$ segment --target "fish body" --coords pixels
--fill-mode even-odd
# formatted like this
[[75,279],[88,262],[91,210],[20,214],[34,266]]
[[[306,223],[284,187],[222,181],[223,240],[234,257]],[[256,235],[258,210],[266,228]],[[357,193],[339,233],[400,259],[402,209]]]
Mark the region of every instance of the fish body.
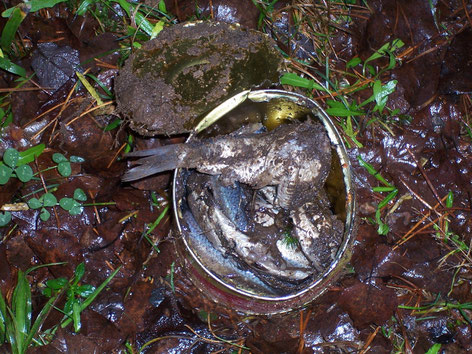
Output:
[[186,205],[181,208],[182,218],[182,224],[183,231],[187,236],[192,248],[197,255],[201,262],[219,276],[228,281],[233,283],[238,286],[244,285],[247,288],[257,293],[262,291],[271,294],[278,294],[277,290],[268,285],[255,274],[248,269],[244,269],[240,264],[217,249],[214,246],[205,236],[205,231],[204,233],[200,226]]
[[274,294],[281,291],[290,291],[323,271],[333,260],[342,240],[344,226],[329,209],[329,202],[324,195],[323,187],[331,167],[331,143],[325,131],[318,123],[306,122],[284,124],[269,132],[261,131],[254,126],[243,128],[231,134],[200,140],[194,139],[187,143],[164,146],[151,150],[134,152],[128,156],[140,157],[136,166],[126,173],[122,180],[130,181],[163,171],[178,168],[186,168],[182,185],[185,191],[179,199],[182,229],[195,253],[207,267],[223,278],[228,279],[235,284],[240,283],[251,289]]
[[197,140],[184,144],[169,145],[146,151],[138,151],[127,156],[144,157],[136,162],[139,166],[130,169],[124,176],[122,181],[130,181],[163,171],[181,167],[186,168],[194,168],[200,172],[212,175],[218,175],[221,182],[227,186],[233,186],[235,181],[246,184],[256,189],[262,188],[269,185],[277,186],[277,201],[280,206],[289,209],[308,200],[325,181],[330,169],[331,161],[331,147],[329,139],[321,125],[309,121],[301,123],[284,124],[269,132],[257,133],[251,131],[247,133],[241,132],[203,140]]
[[[241,264],[245,264],[248,269],[252,269],[257,274],[264,273],[268,275],[291,281],[304,279],[312,274],[313,269],[309,261],[299,249],[289,247],[283,242],[284,236],[272,219],[271,228],[256,224],[254,220],[249,218],[248,214],[249,210],[247,192],[248,186],[238,185],[231,187],[223,186],[217,177],[196,172],[192,172],[187,180],[187,202],[193,218],[198,220],[204,233],[203,237],[207,238],[214,248],[223,254],[232,254],[240,260]],[[269,283],[269,277],[265,276],[264,281]],[[266,208],[273,209],[267,201]]]
[[[221,228],[221,232],[225,240],[228,244],[228,249],[234,252],[251,267],[255,268],[274,276],[291,280],[303,280],[312,274],[312,269],[306,258],[301,254],[297,257],[291,257],[287,259],[282,256],[278,247],[284,244],[276,242],[276,248],[272,244],[268,244],[254,238],[237,230],[228,218],[218,209],[214,209],[217,225]],[[289,253],[296,253],[294,249]]]
[[344,228],[343,223],[324,205],[316,199],[290,212],[294,227],[293,233],[297,239],[304,254],[309,258],[316,270],[320,272],[328,266],[334,260],[335,256],[332,250],[337,251],[342,241]]

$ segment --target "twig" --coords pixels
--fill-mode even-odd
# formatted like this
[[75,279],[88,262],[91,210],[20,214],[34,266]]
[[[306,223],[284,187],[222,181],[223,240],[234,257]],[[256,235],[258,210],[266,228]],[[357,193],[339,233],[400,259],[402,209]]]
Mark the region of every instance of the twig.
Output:
[[302,353],[305,346],[304,335],[307,325],[311,315],[312,310],[310,309],[307,314],[305,320],[304,317],[304,310],[300,311],[300,322],[299,327],[300,325],[299,344],[297,353]]
[[465,0],[462,0],[463,8],[464,6],[464,11],[471,27],[472,27],[472,20],[467,9],[467,6]]
[[[393,250],[394,250],[407,241],[423,230],[435,224],[439,219],[439,218],[432,222],[424,226],[415,232],[415,231],[426,219],[430,217],[432,211],[428,211],[422,218],[422,219],[417,222],[397,243],[393,248]],[[438,203],[432,208],[434,212],[439,205],[439,203]],[[446,200],[447,196],[447,194],[442,200],[442,201]]]
[[[419,195],[401,178],[399,178],[402,183],[408,190],[411,194],[412,194],[419,200],[429,209],[432,211],[434,210],[435,211],[433,207],[428,203]],[[437,210],[436,213],[438,213]]]
[[125,147],[126,147],[127,143],[124,143],[118,150],[109,163],[106,168],[109,169],[118,156]]
[[434,195],[437,200],[441,205],[441,206],[445,207],[438,194],[437,191],[426,174],[423,168],[419,162],[409,148],[407,147],[406,149],[416,163],[417,167],[425,179],[427,183]]
[[213,21],[214,18],[213,3],[213,1],[211,0],[209,2],[210,12],[210,16]]
[[97,58],[94,58],[94,59],[97,64],[97,66],[106,68],[111,69],[118,69],[118,67],[117,66],[103,61]]
[[20,87],[18,88],[0,88],[0,93],[20,92],[27,91],[33,91],[44,90],[48,90],[52,88],[36,87],[28,87],[24,88]]
[[370,348],[369,347],[373,340],[376,336],[381,327],[382,326],[377,326],[377,327],[374,332],[370,334],[361,351],[360,350],[360,354],[364,354],[368,352]]
[[35,138],[41,134],[62,115],[63,111],[69,106],[70,102],[70,98],[75,90],[76,86],[77,86],[77,82],[76,82],[70,91],[65,101],[56,117],[54,118],[39,131],[29,140],[34,140]]
[[[37,120],[47,114],[62,106],[68,102],[66,101],[64,101],[56,105],[44,112],[40,114],[31,120],[23,126],[22,125],[23,130],[25,128],[33,122]],[[77,97],[70,100],[69,103],[71,103],[82,98],[83,97]]]
[[249,348],[242,345],[237,344],[223,338],[222,338],[215,334],[211,326],[210,314],[211,313],[207,312],[207,317],[208,327],[211,334],[221,342],[234,346],[241,349],[249,350]]
[[[95,215],[97,220],[97,224],[101,224],[101,220],[99,215],[98,210],[96,205],[93,205]],[[92,199],[92,203],[95,203],[95,200],[91,191],[89,190],[88,189],[88,193],[91,199]]]
[[65,125],[68,126],[74,122],[78,119],[89,113],[101,108],[105,106],[109,105],[113,103],[113,101],[109,101],[102,104],[86,110],[86,111],[83,112],[78,116],[74,118]]

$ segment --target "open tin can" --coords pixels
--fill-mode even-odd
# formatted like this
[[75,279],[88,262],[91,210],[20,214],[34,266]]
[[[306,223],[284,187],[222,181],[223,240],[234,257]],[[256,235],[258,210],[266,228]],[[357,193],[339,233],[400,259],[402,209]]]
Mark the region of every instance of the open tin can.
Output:
[[344,225],[342,239],[334,253],[331,264],[294,290],[275,294],[253,284],[250,280],[239,277],[232,278],[220,267],[226,262],[225,255],[216,256],[203,254],[211,251],[195,241],[190,233],[185,213],[186,207],[186,179],[189,172],[185,169],[177,169],[174,174],[173,187],[173,206],[175,219],[176,245],[185,275],[208,301],[212,301],[219,306],[238,313],[267,315],[286,312],[300,308],[311,302],[326,291],[329,285],[337,279],[344,269],[351,256],[351,248],[355,235],[355,219],[356,209],[350,162],[342,139],[330,118],[316,102],[299,94],[278,90],[243,91],[218,106],[202,119],[188,139],[188,143],[198,138],[230,133],[248,123],[261,121],[269,130],[290,120],[309,119],[319,122],[324,128],[331,143],[332,155],[331,171],[323,188],[331,203],[331,211]]

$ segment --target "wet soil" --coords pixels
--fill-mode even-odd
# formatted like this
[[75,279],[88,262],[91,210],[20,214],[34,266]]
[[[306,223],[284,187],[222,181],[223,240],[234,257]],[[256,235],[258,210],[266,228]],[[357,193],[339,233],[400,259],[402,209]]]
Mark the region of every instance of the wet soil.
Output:
[[[70,93],[74,83],[72,78],[55,91],[39,90],[30,82],[25,87],[31,91],[16,90],[11,93],[13,122],[3,129],[0,144],[1,150],[12,147],[22,150],[43,141],[48,148],[33,164],[35,172],[52,166],[51,157],[54,152],[85,157],[85,163],[73,164],[71,177],[64,178],[53,169],[41,173],[47,184],[57,184],[56,197],[71,196],[77,187],[83,188],[92,206],[85,206],[82,214],[73,216],[56,206],[49,221],[42,221],[35,210],[14,212],[12,223],[1,229],[0,258],[0,289],[9,299],[16,283],[17,272],[41,264],[66,261],[65,265],[37,269],[27,276],[33,286],[33,306],[35,315],[46,301],[40,288],[46,280],[62,276],[71,277],[77,264],[84,262],[86,267],[83,283],[97,286],[121,265],[118,275],[81,315],[82,329],[76,334],[70,326],[59,330],[50,344],[33,348],[31,352],[64,353],[80,348],[85,352],[124,352],[126,343],[136,348],[151,340],[146,352],[208,352],[240,350],[219,338],[247,347],[253,353],[389,352],[396,351],[425,352],[438,342],[445,351],[454,353],[472,351],[471,309],[459,305],[472,303],[472,276],[468,252],[472,239],[472,149],[470,132],[471,92],[470,80],[472,8],[467,2],[455,0],[433,2],[377,0],[369,2],[369,8],[352,7],[344,12],[353,18],[349,24],[332,23],[330,60],[344,71],[346,61],[357,55],[364,60],[387,41],[400,37],[405,44],[401,64],[384,74],[384,80],[398,79],[398,87],[386,106],[398,110],[387,131],[360,118],[357,139],[364,147],[349,149],[356,180],[360,222],[350,264],[345,273],[324,295],[302,310],[281,316],[235,317],[233,313],[209,301],[202,305],[195,297],[195,288],[179,267],[172,241],[176,236],[170,232],[170,212],[166,211],[160,223],[144,238],[143,233],[169,206],[169,174],[163,174],[132,185],[121,184],[120,179],[128,164],[120,158],[129,139],[124,129],[102,130],[117,117],[110,113],[97,115],[87,112],[93,105],[83,88]],[[61,5],[44,13],[28,16],[19,28],[27,54],[41,42],[52,42],[78,50],[82,69],[89,69],[111,89],[118,67],[118,36],[110,33],[95,35],[100,26],[94,18],[75,16]],[[358,163],[358,154],[398,189],[397,205],[393,202],[381,213],[390,230],[386,235],[379,235],[373,222],[377,205],[385,196],[371,191],[378,181]],[[256,26],[258,13],[250,6],[243,12],[234,1],[203,1],[197,1],[205,16],[219,16],[220,20]],[[23,184],[13,179],[0,188],[0,205],[22,199],[29,193],[36,193],[44,187],[40,180]],[[187,17],[195,1],[168,2],[168,9],[182,21]],[[179,137],[171,139],[135,139],[135,147],[141,149],[182,141]],[[275,10],[291,24],[294,9],[289,1],[279,1]],[[15,87],[14,77],[2,72],[0,88]],[[63,316],[52,311],[42,328],[50,328]],[[281,36],[278,44],[291,56],[298,52]],[[29,53],[17,62],[31,73],[31,57]],[[454,196],[452,209],[444,204],[450,190]],[[326,72],[314,63],[313,75]],[[448,222],[449,239],[445,238],[444,225],[447,216]],[[324,105],[324,98],[315,92],[315,98]],[[159,253],[147,240],[157,245]],[[5,344],[0,350],[10,351]]]

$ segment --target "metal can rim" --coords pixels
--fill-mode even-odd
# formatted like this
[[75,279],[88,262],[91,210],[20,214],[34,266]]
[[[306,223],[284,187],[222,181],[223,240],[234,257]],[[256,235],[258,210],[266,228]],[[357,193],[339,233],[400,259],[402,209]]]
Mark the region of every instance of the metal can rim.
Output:
[[[317,102],[300,94],[287,91],[274,89],[266,89],[260,90],[250,91],[240,103],[248,99],[254,102],[265,102],[277,98],[287,99],[295,103],[310,109],[314,115],[318,117],[325,128],[332,144],[335,149],[340,160],[345,188],[346,188],[346,219],[344,227],[344,234],[343,241],[337,252],[336,259],[308,286],[294,293],[286,295],[273,297],[253,294],[225,282],[205,266],[199,259],[189,245],[185,237],[182,237],[183,244],[194,262],[210,277],[221,286],[239,295],[253,299],[269,302],[281,302],[294,299],[302,296],[312,291],[323,283],[327,282],[327,278],[334,277],[338,272],[336,271],[342,264],[347,262],[350,257],[349,248],[353,241],[355,230],[355,217],[356,213],[355,192],[353,184],[351,164],[347,152],[347,150],[342,138],[331,119],[328,115]],[[181,169],[176,169],[174,173],[172,191],[174,216],[179,233],[183,234],[179,220],[181,216],[178,213],[179,208],[177,204],[176,186],[176,182]],[[326,290],[326,286],[315,295],[315,297],[320,295]],[[196,134],[195,132],[190,134],[187,141],[191,140]]]

